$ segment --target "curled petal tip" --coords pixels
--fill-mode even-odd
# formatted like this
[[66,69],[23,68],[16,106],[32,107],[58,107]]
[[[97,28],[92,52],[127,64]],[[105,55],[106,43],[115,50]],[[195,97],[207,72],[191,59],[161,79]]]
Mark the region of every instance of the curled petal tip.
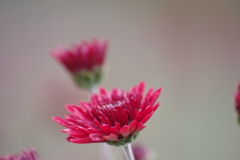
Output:
[[72,104],[68,104],[66,106],[65,104],[66,111],[67,109],[70,113],[74,112],[74,109],[76,106]]
[[61,118],[57,117],[52,117],[52,120],[60,124],[62,124],[63,120]]
[[57,121],[55,122],[59,121],[59,118],[57,117],[53,117],[51,118],[53,121]]
[[139,92],[142,93],[143,93],[145,86],[146,85],[144,81],[143,81],[139,83]]

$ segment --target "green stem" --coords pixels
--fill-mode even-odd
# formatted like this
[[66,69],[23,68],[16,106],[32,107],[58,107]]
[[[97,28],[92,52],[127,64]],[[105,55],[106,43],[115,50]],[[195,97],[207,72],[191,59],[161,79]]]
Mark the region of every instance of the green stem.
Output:
[[124,154],[125,154],[126,160],[135,160],[132,149],[131,144],[132,143],[129,143],[127,144],[123,146],[122,146]]
[[101,143],[101,147],[100,145],[101,148],[102,160],[112,160],[112,151],[109,145],[105,143]]

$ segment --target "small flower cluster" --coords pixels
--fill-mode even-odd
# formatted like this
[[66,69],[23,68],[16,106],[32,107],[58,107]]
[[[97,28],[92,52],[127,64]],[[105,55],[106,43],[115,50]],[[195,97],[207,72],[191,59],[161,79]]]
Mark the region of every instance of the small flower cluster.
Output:
[[239,83],[237,92],[235,94],[235,109],[237,113],[238,117],[238,121],[240,125],[240,83]]
[[[66,128],[61,131],[68,134],[67,141],[80,144],[104,142],[110,145],[127,147],[137,137],[139,132],[145,128],[145,124],[152,116],[159,106],[160,102],[156,102],[162,90],[161,88],[155,90],[151,87],[146,94],[144,94],[145,84],[146,83],[142,82],[127,91],[116,88],[109,92],[107,92],[104,88],[100,88],[98,93],[93,93],[91,96],[90,102],[81,101],[79,105],[67,105],[66,108],[70,114],[66,115],[65,119],[57,117],[52,117],[53,120]],[[52,56],[66,68],[73,78],[76,84],[80,87],[90,90],[101,81],[103,72],[103,67],[107,46],[107,41],[100,41],[96,39],[89,42],[85,41],[77,43],[70,49],[66,49],[62,47],[55,49],[51,52]],[[19,153],[5,156],[0,156],[0,160],[40,160],[37,153],[32,147]],[[150,152],[146,147],[139,145],[133,147],[133,152],[136,160],[145,160],[149,159]],[[240,123],[240,82],[235,97],[235,107],[238,117],[239,125]],[[133,155],[128,152],[126,158],[133,160]]]
[[31,148],[24,150],[20,153],[14,154],[12,155],[0,156],[0,160],[40,160],[40,159],[37,153],[34,148],[31,147]]
[[[61,125],[68,128],[61,130],[70,136],[66,139],[70,142],[75,143],[83,143],[106,142],[111,145],[120,146],[132,142],[137,136],[139,131],[146,127],[144,125],[158,108],[159,103],[155,103],[161,91],[161,88],[155,91],[151,88],[144,98],[143,94],[145,85],[144,81],[137,86],[133,87],[130,91],[124,91],[116,88],[109,92],[102,88],[99,90],[99,94],[92,94],[90,102],[80,102],[80,106],[72,105],[67,105],[66,108],[71,114],[65,116],[65,119],[54,117],[52,119]],[[77,44],[71,49],[58,48],[52,51],[52,55],[65,66],[72,75],[79,86],[91,90],[101,76],[96,72],[96,68],[101,70],[103,65],[107,42],[105,41],[102,42],[96,39],[88,43],[85,41]],[[91,79],[89,75],[96,75]]]
[[[145,124],[151,117],[160,105],[160,102],[156,103],[161,91],[161,87],[155,91],[152,87],[144,96],[145,83],[141,82],[140,84],[132,88],[128,91],[126,91],[116,88],[109,92],[102,88],[99,89],[99,93],[92,94],[90,102],[81,101],[80,106],[74,105],[67,105],[66,107],[70,114],[65,116],[65,119],[54,117],[52,119],[67,129],[61,130],[69,135],[67,139],[69,142],[76,143],[90,143],[105,142],[110,145],[127,147],[126,151],[129,150],[130,143],[137,137],[139,132],[145,128]],[[103,66],[108,42],[95,39],[89,42],[85,41],[77,43],[70,49],[66,49],[62,47],[55,49],[51,52],[52,56],[66,68],[73,78],[75,82],[79,87],[91,90],[99,83],[102,78]],[[28,149],[30,150],[25,150],[21,153],[17,154],[0,157],[0,160],[40,160],[33,148]],[[133,159],[133,154],[129,155]]]

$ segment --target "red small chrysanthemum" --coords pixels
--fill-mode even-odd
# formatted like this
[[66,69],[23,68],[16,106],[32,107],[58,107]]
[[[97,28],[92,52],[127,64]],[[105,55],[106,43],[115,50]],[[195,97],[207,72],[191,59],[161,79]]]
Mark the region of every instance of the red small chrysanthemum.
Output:
[[83,41],[78,43],[74,45],[71,49],[67,49],[60,47],[53,50],[52,53],[53,57],[54,57],[66,67],[69,71],[73,73],[78,72],[82,70],[86,70],[90,71],[94,69],[96,67],[101,67],[104,62],[105,55],[107,46],[107,42],[95,39],[89,42],[85,41]]
[[91,98],[91,102],[80,102],[80,107],[73,105],[67,105],[66,107],[70,114],[65,116],[66,120],[58,117],[53,117],[53,120],[68,128],[61,130],[70,136],[66,139],[70,142],[77,143],[83,143],[106,142],[109,144],[118,146],[123,145],[130,142],[135,139],[139,131],[145,128],[144,124],[146,123],[156,110],[160,103],[155,103],[161,91],[161,88],[155,91],[151,88],[145,96],[143,95],[145,84],[146,83],[142,82],[140,84],[134,87],[129,91],[125,91],[118,89],[114,89],[110,92],[106,92],[102,87],[99,91],[99,94],[93,94]]
[[240,116],[240,82],[238,88],[238,89],[236,93],[235,94],[235,108],[238,115]]
[[67,49],[63,47],[59,47],[55,49],[51,52],[52,56],[65,66],[66,69],[72,74],[75,81],[80,87],[88,88],[88,89],[93,87],[95,85],[101,80],[102,74],[102,67],[104,62],[107,46],[107,41],[101,41],[97,39],[88,42],[87,41],[83,41],[76,44],[71,48]]
[[4,156],[0,156],[0,160],[40,160],[40,159],[37,153],[33,148],[29,148],[28,150],[23,150],[22,153],[19,153],[11,155]]

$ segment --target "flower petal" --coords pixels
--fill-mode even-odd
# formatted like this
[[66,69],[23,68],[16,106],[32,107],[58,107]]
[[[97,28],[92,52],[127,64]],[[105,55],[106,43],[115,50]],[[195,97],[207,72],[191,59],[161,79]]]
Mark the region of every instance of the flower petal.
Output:
[[152,107],[154,112],[155,111],[156,111],[159,106],[160,106],[160,102],[157,103]]
[[138,111],[134,119],[134,120],[139,121],[142,119],[143,111],[141,110],[139,111]]
[[160,88],[152,94],[148,102],[148,105],[153,105],[159,96],[161,92],[162,88]]
[[90,134],[95,133],[103,133],[101,131],[95,128],[89,128],[85,131]]
[[140,131],[146,127],[146,125],[145,127],[142,123],[138,123],[136,128],[134,132],[131,134],[134,134]]
[[119,135],[119,131],[117,127],[118,126],[115,126],[110,128],[111,132],[117,135]]
[[57,117],[52,117],[52,121],[53,120],[63,126],[68,127],[69,127],[69,126],[64,119]]
[[110,134],[111,133],[109,125],[105,124],[104,124],[100,126],[100,129],[106,134]]
[[71,137],[78,138],[82,138],[89,137],[87,136],[90,135],[85,132],[73,131],[75,130],[70,130],[67,132]]
[[92,143],[95,141],[92,141],[89,137],[83,138],[78,138],[68,137],[67,139],[69,142],[82,144],[87,143]]
[[129,128],[130,135],[136,128],[137,126],[137,121],[135,120],[134,120],[130,123]]
[[152,106],[148,106],[143,112],[142,118],[146,117],[145,116],[153,111]]
[[105,136],[105,134],[99,133],[92,133],[94,134],[90,134],[89,136],[92,141],[101,142],[103,142],[107,140],[102,136]]
[[120,132],[120,133],[123,137],[127,137],[130,133],[129,126],[126,125],[122,127],[119,132]]
[[119,141],[118,136],[112,133],[110,135],[106,136],[103,137],[109,141]]
[[144,117],[140,122],[144,124],[150,119],[154,112],[153,112],[149,114]]
[[140,82],[139,86],[138,84],[138,89],[140,93],[143,93],[145,86],[145,82]]

